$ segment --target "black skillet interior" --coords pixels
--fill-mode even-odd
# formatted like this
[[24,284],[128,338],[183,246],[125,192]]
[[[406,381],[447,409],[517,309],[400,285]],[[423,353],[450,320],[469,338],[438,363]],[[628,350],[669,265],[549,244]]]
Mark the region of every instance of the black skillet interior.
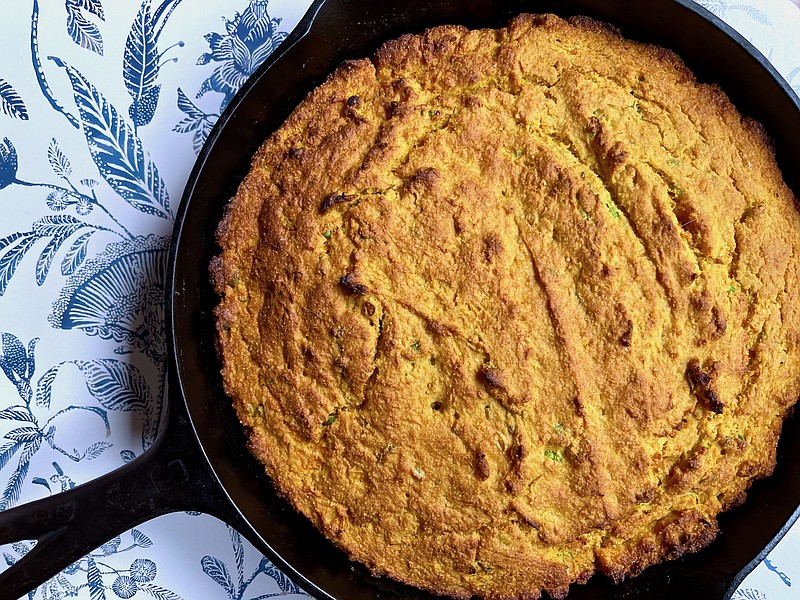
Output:
[[[286,118],[293,107],[343,59],[370,56],[381,43],[407,32],[418,32],[437,24],[458,23],[473,27],[501,26],[519,12],[554,12],[563,16],[583,14],[617,25],[625,36],[666,46],[681,55],[702,81],[718,82],[744,114],[761,120],[773,138],[783,172],[796,193],[800,192],[800,111],[795,97],[759,54],[717,19],[688,0],[505,0],[408,0],[385,2],[370,0],[317,0],[310,11],[317,12],[308,35],[254,75],[219,121],[201,155],[187,187],[176,230],[171,274],[174,296],[168,307],[168,324],[178,381],[202,448],[238,513],[236,520],[242,532],[315,597],[348,600],[379,598],[427,599],[433,596],[370,575],[362,567],[352,564],[276,494],[260,465],[247,453],[245,439],[221,387],[213,337],[212,310],[216,300],[209,283],[207,265],[216,251],[214,230],[259,144]],[[707,550],[648,570],[616,587],[597,576],[586,586],[573,586],[569,599],[629,598],[725,598],[795,518],[800,497],[800,419],[787,421],[774,476],[755,485],[746,504],[721,517],[721,535]]]

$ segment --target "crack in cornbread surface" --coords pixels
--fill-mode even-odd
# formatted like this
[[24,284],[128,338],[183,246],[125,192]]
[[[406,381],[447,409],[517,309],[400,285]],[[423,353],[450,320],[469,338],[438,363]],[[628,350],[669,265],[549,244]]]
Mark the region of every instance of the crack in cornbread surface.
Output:
[[542,589],[557,597],[598,570],[618,581],[654,563],[705,547],[717,534],[716,514],[741,502],[751,482],[772,472],[782,421],[800,393],[798,258],[800,219],[760,126],[740,116],[717,87],[698,84],[680,60],[667,50],[626,41],[616,31],[589,20],[523,15],[499,31],[441,27],[384,44],[373,60],[348,61],[306,99],[262,146],[218,230],[222,253],[211,266],[221,301],[216,312],[224,381],[255,452],[280,491],[330,539],[378,573],[457,598],[538,598]]

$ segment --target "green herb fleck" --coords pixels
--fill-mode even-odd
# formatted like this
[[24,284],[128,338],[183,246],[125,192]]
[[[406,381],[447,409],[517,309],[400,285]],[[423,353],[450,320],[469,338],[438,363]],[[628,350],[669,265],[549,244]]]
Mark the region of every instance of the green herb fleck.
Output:
[[676,166],[680,164],[680,162],[679,160],[674,158],[671,158],[667,160],[667,164],[671,165]]
[[606,205],[609,210],[612,217],[614,218],[618,218],[620,217],[620,213],[618,209],[610,202],[607,202]]
[[737,290],[737,289],[734,285],[730,285],[727,291],[728,294],[732,294],[736,292]]
[[325,239],[331,239],[332,233],[331,229],[326,231],[322,233],[324,234],[322,234]]
[[229,287],[233,288],[237,286],[240,280],[239,274],[238,271],[234,271],[234,272],[231,278],[228,283]]
[[583,219],[588,223],[591,219],[590,214],[584,209],[580,209],[580,212]]
[[548,449],[544,453],[547,458],[556,462],[563,462],[564,459],[561,453],[556,450]]
[[493,568],[491,565],[485,564],[479,561],[476,562],[478,566],[483,572],[488,574],[493,572]]
[[415,465],[412,470],[413,475],[418,479],[422,479],[425,477],[425,473],[423,469],[417,465]]
[[429,110],[428,112],[428,116],[431,117],[437,117],[441,115],[441,111],[437,110]]
[[335,411],[331,413],[330,413],[326,420],[323,423],[323,427],[326,427],[331,425],[335,422],[338,417],[338,413]]
[[564,425],[560,423],[556,423],[554,426],[555,431],[559,434],[564,434],[566,430],[565,429]]
[[516,150],[516,149],[512,151],[512,152],[514,159],[520,158],[523,154],[524,153],[520,150]]
[[230,324],[226,323],[224,324],[223,325],[223,330],[227,333],[231,332],[231,328]]
[[746,440],[745,439],[745,436],[741,434],[737,434],[737,438],[742,441]]
[[420,352],[421,348],[420,341],[418,340],[414,341],[411,345],[411,349],[415,352]]

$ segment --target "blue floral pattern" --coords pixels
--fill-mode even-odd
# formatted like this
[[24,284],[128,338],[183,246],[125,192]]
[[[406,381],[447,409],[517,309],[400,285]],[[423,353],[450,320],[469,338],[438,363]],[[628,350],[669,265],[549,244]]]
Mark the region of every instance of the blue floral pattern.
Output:
[[266,0],[251,0],[250,4],[241,14],[237,12],[231,20],[225,19],[225,34],[213,32],[204,36],[210,51],[202,54],[197,60],[198,65],[217,63],[213,73],[203,81],[196,95],[197,101],[211,91],[223,95],[216,111],[209,114],[196,106],[179,87],[177,107],[186,115],[172,130],[178,133],[192,133],[195,152],[199,152],[214,123],[238,90],[247,79],[285,38],[288,33],[280,28],[281,19],[270,17]]
[[[27,0],[10,5],[0,26],[4,41],[23,59],[0,62],[0,402],[0,509],[64,491],[129,461],[152,445],[164,416],[166,345],[163,302],[168,247],[176,206],[192,162],[217,119],[244,82],[287,35],[311,1],[296,2],[277,10],[266,0],[196,3],[179,0],[139,0],[116,4],[103,0],[66,0],[58,4]],[[302,597],[306,594],[235,532],[209,517],[194,513],[158,518],[109,541],[30,594],[28,600],[142,598],[166,600],[203,597],[233,600]],[[761,39],[765,54],[778,63],[790,84],[800,92],[800,62],[797,41],[781,45],[770,32],[796,31],[800,24],[800,0],[698,0],[702,5]],[[800,548],[800,527],[736,591],[735,600],[789,599],[800,573],[795,558]],[[14,563],[32,548],[25,540],[0,548],[6,566]],[[797,15],[793,26],[785,15]]]

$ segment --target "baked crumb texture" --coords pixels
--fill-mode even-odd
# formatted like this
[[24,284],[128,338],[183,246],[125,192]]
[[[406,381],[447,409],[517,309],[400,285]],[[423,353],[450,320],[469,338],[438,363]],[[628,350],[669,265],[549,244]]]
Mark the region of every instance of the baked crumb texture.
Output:
[[663,49],[626,41],[614,30],[587,19],[521,15],[500,31],[441,27],[384,44],[374,59],[347,62],[305,100],[258,152],[217,233],[222,252],[211,267],[221,302],[216,312],[225,383],[257,455],[280,491],[330,539],[375,572],[454,598],[537,599],[543,591],[558,599],[598,570],[617,582],[655,563],[702,549],[716,537],[718,513],[743,501],[750,482],[772,472],[781,423],[800,392],[799,216],[761,127],[739,115],[719,88],[698,84],[677,56]]

